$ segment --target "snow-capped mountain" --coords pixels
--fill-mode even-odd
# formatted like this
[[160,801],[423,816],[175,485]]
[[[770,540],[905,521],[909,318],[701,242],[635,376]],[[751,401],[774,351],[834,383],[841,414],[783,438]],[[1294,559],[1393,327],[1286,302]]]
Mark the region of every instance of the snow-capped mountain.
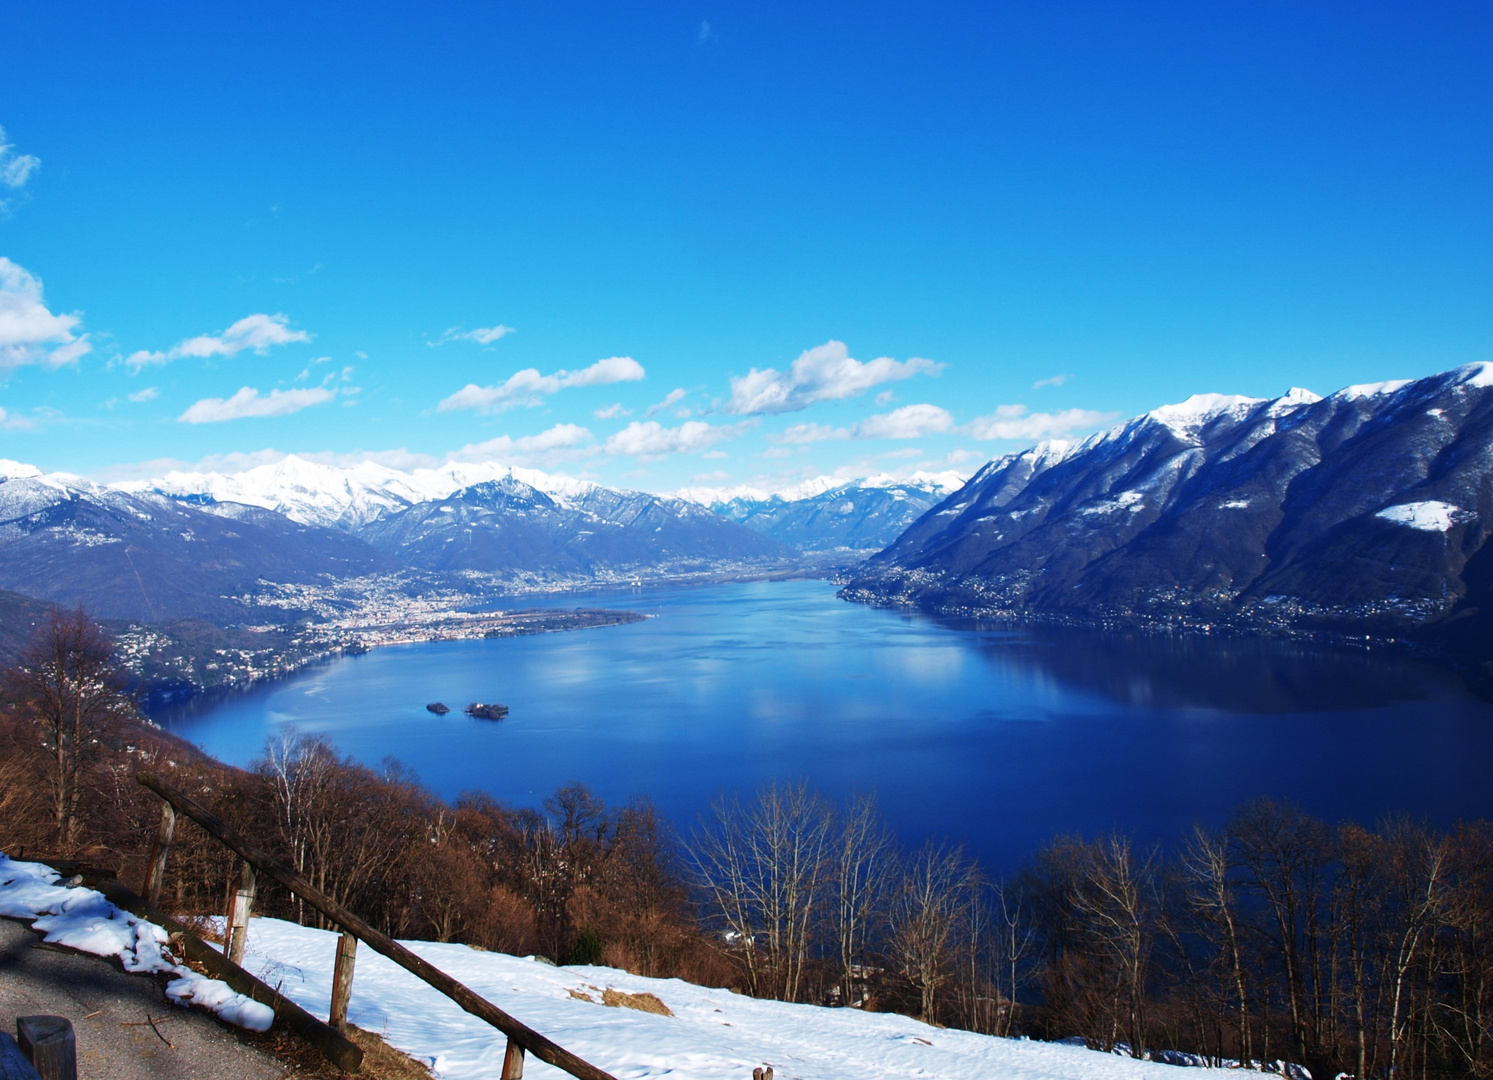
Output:
[[908,602],[950,612],[1046,612],[1088,616],[1189,616],[1273,625],[1330,625],[1403,631],[1465,613],[1469,632],[1493,601],[1493,549],[1485,545],[1493,502],[1493,364],[1477,364],[1419,380],[1353,386],[1323,399],[1299,389],[1273,400],[1207,394],[1153,411],[1081,442],[1043,444],[992,462],[872,560],[845,595],[874,602]]
[[573,581],[790,558],[792,553],[774,541],[685,500],[607,489],[594,484],[505,466],[458,464],[406,473],[373,464],[338,469],[293,457],[240,474],[174,474],[160,480],[109,486],[12,462],[0,462],[0,588],[68,606],[83,605],[95,616],[156,622],[187,617],[232,622],[246,617],[240,598],[274,585],[332,581],[370,573],[401,571],[476,571],[507,579]]
[[70,607],[82,605],[94,616],[160,620],[188,617],[241,616],[242,610],[230,597],[255,590],[263,580],[290,583],[365,573],[383,566],[383,559],[365,543],[342,533],[299,524],[272,512],[250,507],[238,519],[214,514],[155,493],[132,494],[98,485],[79,477],[21,468],[0,481],[0,587]]
[[798,550],[808,552],[869,552],[883,549],[931,507],[962,485],[963,475],[953,472],[915,474],[910,480],[881,476],[851,481],[821,477],[775,492],[750,487],[684,489],[679,495],[710,507],[715,513]]
[[158,479],[123,482],[114,486],[133,493],[152,492],[201,504],[211,510],[215,504],[242,504],[273,510],[303,524],[352,530],[387,515],[421,503],[441,500],[464,488],[485,482],[513,479],[561,500],[582,496],[597,484],[496,463],[450,463],[444,466],[403,471],[372,462],[337,467],[290,455],[278,461],[237,473],[173,471]]
[[568,497],[549,494],[510,476],[464,487],[443,499],[419,503],[361,526],[356,534],[408,567],[433,571],[538,572],[554,575],[582,575],[728,560],[780,559],[789,553],[778,543],[685,501],[596,487]]

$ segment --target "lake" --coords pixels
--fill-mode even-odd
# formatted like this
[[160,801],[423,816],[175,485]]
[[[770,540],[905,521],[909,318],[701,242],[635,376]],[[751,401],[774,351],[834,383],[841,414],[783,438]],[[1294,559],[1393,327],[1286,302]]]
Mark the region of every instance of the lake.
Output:
[[[395,756],[444,797],[477,788],[514,804],[533,805],[559,785],[579,779],[612,803],[647,795],[674,823],[686,826],[722,791],[749,792],[766,780],[806,778],[829,796],[876,791],[884,814],[909,843],[936,835],[959,840],[997,872],[1010,870],[1055,833],[1124,830],[1145,839],[1174,839],[1198,821],[1219,825],[1244,801],[1267,795],[1291,799],[1319,816],[1372,821],[1384,813],[1409,813],[1446,826],[1461,818],[1493,816],[1493,706],[1469,694],[1455,674],[1401,656],[1295,642],[962,624],[844,603],[826,581],[790,581],[584,594],[514,604],[625,608],[654,617],[628,626],[526,637],[392,647],[338,660],[208,707],[159,715],[162,724],[227,762],[246,766],[284,724],[328,736],[341,750],[371,765]],[[467,718],[459,710],[470,701],[499,701],[512,710],[501,724]],[[454,709],[443,718],[424,709],[438,699]]]

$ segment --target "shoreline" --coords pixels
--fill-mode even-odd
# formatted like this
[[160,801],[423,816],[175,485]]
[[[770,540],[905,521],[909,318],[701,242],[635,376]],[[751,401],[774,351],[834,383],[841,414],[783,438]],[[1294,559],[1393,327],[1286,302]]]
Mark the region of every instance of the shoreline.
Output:
[[[134,691],[147,718],[166,711],[207,707],[344,657],[361,655],[382,647],[450,641],[484,640],[620,626],[645,621],[649,616],[633,611],[589,608],[555,609],[529,609],[484,613],[452,612],[448,617],[415,624],[368,625],[307,628],[307,634],[327,635],[314,643],[303,639],[292,639],[292,648],[271,644],[261,651],[268,653],[263,667],[252,666],[216,679],[173,678],[163,672],[152,677],[152,668],[159,670],[163,658],[149,655],[125,659],[125,666],[136,679]],[[167,659],[191,662],[201,660],[199,656],[175,656]]]
[[1116,633],[1136,633],[1157,636],[1293,641],[1355,650],[1366,653],[1381,651],[1433,665],[1458,676],[1470,694],[1493,703],[1493,663],[1463,653],[1436,639],[1434,626],[1417,633],[1413,627],[1387,633],[1382,627],[1345,625],[1345,621],[1322,616],[1319,625],[1301,625],[1285,620],[1252,619],[1215,610],[1211,612],[1176,610],[1163,613],[1130,612],[1086,615],[1070,612],[1019,610],[964,603],[942,603],[887,595],[846,580],[835,594],[843,601],[875,608],[913,612],[959,628],[959,624],[1057,627]]

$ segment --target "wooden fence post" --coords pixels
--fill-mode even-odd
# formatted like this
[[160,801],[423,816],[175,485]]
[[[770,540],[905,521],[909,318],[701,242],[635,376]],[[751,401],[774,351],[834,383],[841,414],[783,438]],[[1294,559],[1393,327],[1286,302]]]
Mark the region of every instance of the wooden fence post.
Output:
[[334,974],[328,1023],[339,1031],[345,1031],[347,1026],[347,1013],[350,997],[358,942],[354,935],[344,931],[339,939],[334,969]]
[[445,995],[461,1008],[505,1033],[518,1048],[580,1080],[617,1080],[611,1075],[587,1062],[526,1025],[318,890],[312,884],[242,835],[200,803],[151,774],[137,773],[137,781],[169,802],[270,879],[279,884],[341,928]]
[[507,1042],[500,1080],[521,1080],[523,1074],[524,1052],[522,1047],[511,1036]]
[[164,872],[169,850],[173,840],[176,815],[174,807],[168,802],[163,800],[160,826],[152,847],[147,870],[147,875],[143,892],[147,902],[154,906],[158,905],[164,878]]
[[[17,1042],[41,1080],[77,1080],[75,1031],[71,1022],[61,1016],[37,1015],[16,1018]],[[13,1075],[7,1070],[6,1076]]]
[[240,885],[234,896],[227,935],[227,954],[230,961],[241,966],[245,948],[250,913],[257,889],[255,872],[251,864],[246,860],[241,862]]

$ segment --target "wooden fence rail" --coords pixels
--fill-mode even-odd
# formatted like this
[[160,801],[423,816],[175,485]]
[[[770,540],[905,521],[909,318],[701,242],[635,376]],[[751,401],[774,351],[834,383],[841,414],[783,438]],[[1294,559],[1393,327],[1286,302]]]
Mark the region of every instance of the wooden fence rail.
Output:
[[[592,1065],[532,1029],[337,903],[233,829],[200,803],[151,774],[140,773],[136,780],[240,856],[250,868],[278,883],[323,914],[345,932],[339,944],[335,973],[345,976],[334,989],[334,1013],[340,996],[343,1016],[350,990],[354,950],[359,939],[453,1000],[458,1006],[509,1036],[502,1073],[503,1080],[520,1080],[525,1051],[581,1080],[616,1080],[611,1075]],[[163,849],[151,863],[152,884],[159,888],[158,862],[163,869],[167,852]],[[170,843],[163,817],[162,848]]]

